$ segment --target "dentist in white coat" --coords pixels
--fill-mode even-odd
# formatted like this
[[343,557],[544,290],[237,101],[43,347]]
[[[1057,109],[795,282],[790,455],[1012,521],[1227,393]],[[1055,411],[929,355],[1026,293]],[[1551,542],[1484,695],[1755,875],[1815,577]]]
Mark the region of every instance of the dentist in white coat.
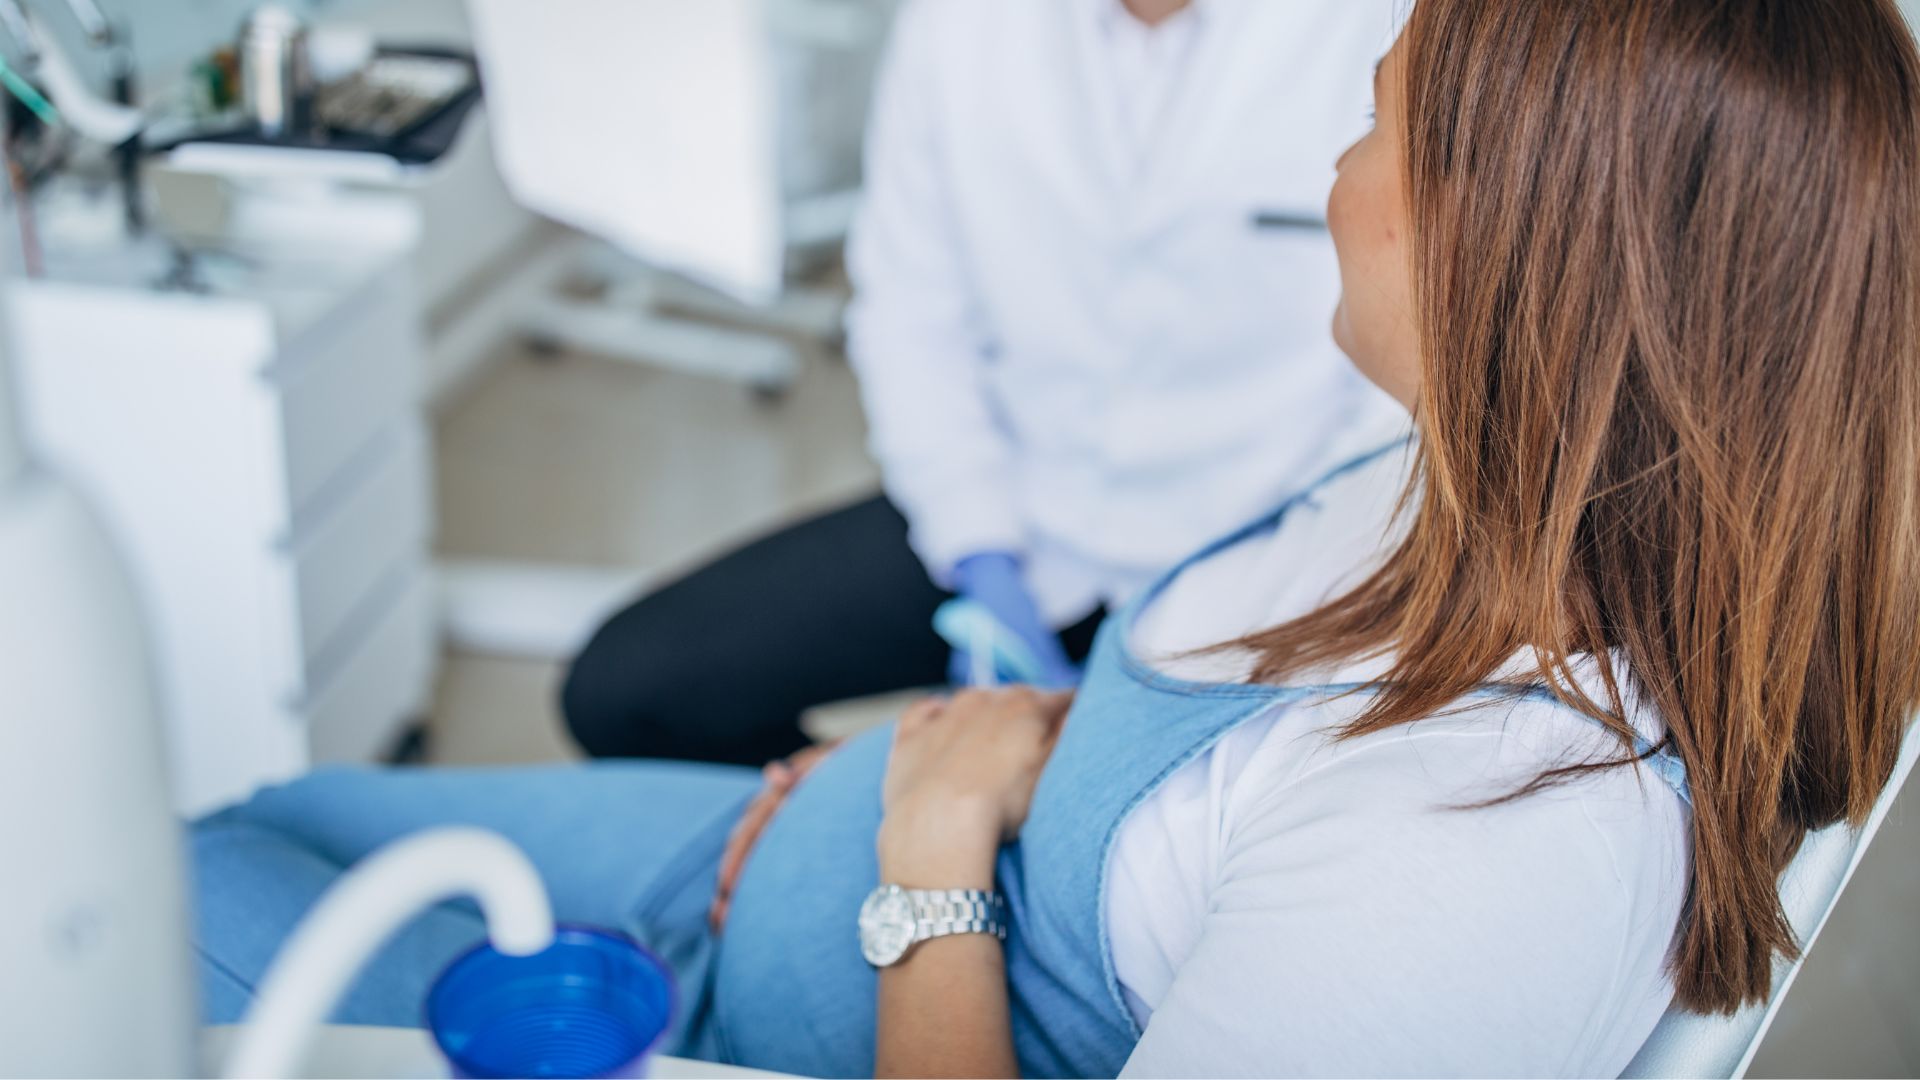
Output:
[[573,733],[591,753],[764,763],[801,747],[798,714],[818,702],[932,683],[972,670],[929,629],[933,609],[955,591],[981,602],[1040,659],[1046,682],[1069,683],[1100,619],[1162,569],[1311,480],[1336,434],[1391,406],[1344,362],[1328,332],[1340,285],[1323,214],[1338,154],[1367,128],[1372,67],[1389,42],[1401,0],[908,0],[899,18],[878,91],[868,144],[866,198],[849,250],[856,295],[847,326],[886,494],[762,539],[641,600],[606,625],[574,666],[562,702]]

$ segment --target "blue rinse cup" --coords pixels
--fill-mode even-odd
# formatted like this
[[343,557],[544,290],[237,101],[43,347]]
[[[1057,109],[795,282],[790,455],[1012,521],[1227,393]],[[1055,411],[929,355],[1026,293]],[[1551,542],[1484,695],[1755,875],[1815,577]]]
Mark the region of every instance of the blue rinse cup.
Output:
[[530,957],[506,956],[484,943],[452,962],[432,986],[427,999],[427,1024],[457,1078],[534,1077],[644,1077],[649,1060],[668,1028],[676,1003],[671,973],[656,957],[622,934],[580,927],[561,927],[550,947]]

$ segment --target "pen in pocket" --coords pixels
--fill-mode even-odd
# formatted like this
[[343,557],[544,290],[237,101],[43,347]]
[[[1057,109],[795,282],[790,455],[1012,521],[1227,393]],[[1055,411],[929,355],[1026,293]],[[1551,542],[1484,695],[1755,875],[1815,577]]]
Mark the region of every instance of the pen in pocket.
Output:
[[1274,210],[1255,210],[1251,216],[1252,227],[1257,230],[1323,231],[1328,227],[1323,215],[1308,213]]

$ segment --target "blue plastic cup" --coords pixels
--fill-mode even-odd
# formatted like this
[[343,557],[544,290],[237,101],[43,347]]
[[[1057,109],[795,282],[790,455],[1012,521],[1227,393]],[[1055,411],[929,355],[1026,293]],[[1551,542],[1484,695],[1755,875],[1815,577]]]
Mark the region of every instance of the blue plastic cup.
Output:
[[427,998],[427,1024],[457,1078],[537,1077],[643,1077],[653,1053],[667,1031],[675,1009],[675,991],[670,971],[656,957],[624,935],[590,928],[561,927],[549,949],[528,957],[507,956],[484,944],[459,957],[439,976]]

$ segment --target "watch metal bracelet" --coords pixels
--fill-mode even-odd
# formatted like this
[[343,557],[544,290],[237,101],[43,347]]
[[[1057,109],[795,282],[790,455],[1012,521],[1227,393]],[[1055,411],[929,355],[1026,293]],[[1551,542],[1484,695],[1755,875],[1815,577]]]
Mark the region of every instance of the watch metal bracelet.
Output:
[[941,937],[962,934],[990,934],[1001,940],[1006,938],[1007,920],[1004,900],[998,893],[974,889],[916,890],[903,890],[912,905],[916,924],[913,942],[918,943]]

